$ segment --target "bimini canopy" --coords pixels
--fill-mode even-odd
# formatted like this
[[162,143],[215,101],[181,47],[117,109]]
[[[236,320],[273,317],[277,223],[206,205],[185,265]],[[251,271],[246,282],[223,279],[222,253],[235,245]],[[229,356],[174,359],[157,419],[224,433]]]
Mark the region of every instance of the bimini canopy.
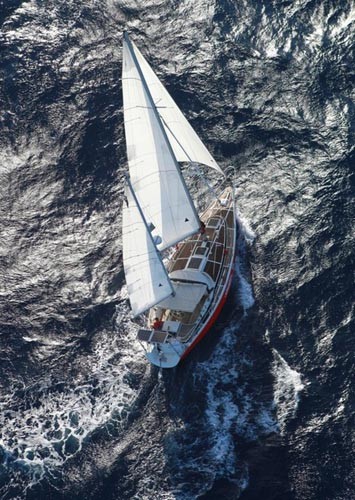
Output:
[[169,297],[163,301],[159,303],[159,307],[170,309],[174,311],[193,312],[198,304],[202,298],[207,292],[207,288],[205,284],[194,283],[174,282],[173,287],[176,295]]

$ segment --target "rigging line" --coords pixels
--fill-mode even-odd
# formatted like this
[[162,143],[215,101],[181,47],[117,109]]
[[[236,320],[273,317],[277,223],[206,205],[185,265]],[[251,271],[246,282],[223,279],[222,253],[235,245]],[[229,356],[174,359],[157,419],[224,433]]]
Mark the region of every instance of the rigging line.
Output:
[[[143,175],[143,174],[140,175],[138,181],[140,183],[142,183],[140,182],[147,179],[150,177],[157,177],[159,174],[155,172],[150,172],[148,173]],[[140,161],[139,162],[135,160],[136,164],[132,166],[131,164],[131,169],[133,168],[137,169],[140,167],[136,166],[144,162]],[[172,172],[175,173],[175,170],[173,169],[166,169],[165,172],[168,173]],[[138,180],[132,180],[132,185],[136,183],[137,181]],[[148,185],[156,185],[155,181]],[[141,155],[141,157],[146,156],[150,156],[147,154],[145,155]],[[130,172],[131,178],[132,176],[132,172]]]
[[205,176],[203,176],[201,170],[198,166],[198,162],[194,162],[181,143],[171,129],[167,123],[161,115],[159,114],[160,117],[165,126],[169,131],[181,148],[189,160],[191,164],[192,168],[194,168],[200,178],[202,178],[205,183],[210,191],[219,202],[220,202],[219,197],[218,197],[216,192],[207,180]]
[[189,159],[191,163],[192,161],[189,155],[183,146],[177,138],[173,132],[170,128],[169,126],[162,116],[159,113],[159,116],[162,122],[169,131],[181,148],[184,152],[185,154]]
[[138,108],[147,109],[152,109],[152,107],[151,106],[135,105],[130,107],[125,108],[125,111],[127,111]]

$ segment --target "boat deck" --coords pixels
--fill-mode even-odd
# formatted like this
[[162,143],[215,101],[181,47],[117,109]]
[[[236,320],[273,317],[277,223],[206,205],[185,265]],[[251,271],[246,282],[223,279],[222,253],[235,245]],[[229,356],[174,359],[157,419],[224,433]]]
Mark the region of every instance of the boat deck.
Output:
[[235,220],[232,189],[228,187],[216,201],[200,216],[205,225],[205,234],[194,235],[178,246],[169,261],[168,270],[169,275],[174,271],[187,270],[198,270],[208,275],[213,281],[215,285],[212,291],[202,297],[193,312],[174,311],[169,309],[163,309],[157,306],[150,310],[149,319],[149,325],[153,322],[154,317],[158,316],[163,322],[179,322],[179,327],[173,335],[182,342],[187,342],[193,334],[196,327],[219,299],[229,273],[235,250]]

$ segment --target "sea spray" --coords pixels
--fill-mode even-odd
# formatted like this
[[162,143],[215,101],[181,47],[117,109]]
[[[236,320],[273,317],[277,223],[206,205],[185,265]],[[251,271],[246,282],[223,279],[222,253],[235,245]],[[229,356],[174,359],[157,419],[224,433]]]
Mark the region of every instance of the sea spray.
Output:
[[247,249],[246,244],[251,246],[255,238],[255,233],[250,228],[247,220],[239,215],[237,211],[237,219],[238,227],[240,232],[237,244],[238,248],[237,253],[237,257],[235,267],[235,271],[237,278],[237,298],[244,311],[248,310],[254,305],[255,301],[253,293],[253,288],[251,282],[250,270],[249,270],[246,257]]
[[254,305],[255,301],[253,294],[253,290],[252,286],[245,277],[242,273],[241,267],[238,260],[235,267],[236,274],[238,281],[238,290],[237,292],[239,301],[242,307],[245,311],[249,309]]
[[250,226],[248,221],[241,213],[237,206],[236,209],[236,219],[240,230],[245,239],[248,244],[252,244],[257,236]]
[[284,432],[288,421],[292,418],[295,417],[298,406],[300,392],[304,389],[304,385],[302,382],[300,373],[290,367],[286,361],[276,349],[272,349],[274,357],[272,371],[274,378],[274,401],[275,403],[277,416],[281,432]]

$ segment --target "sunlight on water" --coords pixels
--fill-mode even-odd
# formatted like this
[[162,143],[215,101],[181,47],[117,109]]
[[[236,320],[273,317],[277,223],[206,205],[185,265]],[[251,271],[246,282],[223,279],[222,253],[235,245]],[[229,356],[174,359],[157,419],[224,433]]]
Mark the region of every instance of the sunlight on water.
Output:
[[[350,499],[353,492],[353,459],[351,435],[352,340],[353,196],[353,60],[354,2],[296,0],[289,2],[186,0],[20,1],[0,2],[2,82],[0,96],[3,107],[0,118],[0,345],[2,374],[0,400],[0,498],[24,498],[23,489],[45,477],[31,499],[46,498],[90,498],[192,500],[192,489],[202,496],[220,480],[235,484],[239,491],[259,484],[262,492],[252,498],[286,498],[290,491],[298,498]],[[211,337],[197,347],[189,359],[167,375],[151,368],[135,338],[137,328],[128,319],[128,293],[123,283],[121,223],[122,172],[127,171],[121,91],[122,32],[126,28],[223,170],[235,164],[240,238],[232,292]],[[178,458],[169,472],[166,442],[171,423],[170,395],[176,396],[182,430],[175,451]],[[269,432],[276,459],[288,454],[280,474],[278,461],[262,466]],[[171,386],[171,392],[150,398],[151,389]],[[62,479],[63,491],[56,490],[58,476],[72,468]],[[178,477],[179,491],[168,482]],[[196,198],[205,196],[196,184]],[[266,325],[273,335],[263,338]],[[197,411],[188,411],[192,399]]]

